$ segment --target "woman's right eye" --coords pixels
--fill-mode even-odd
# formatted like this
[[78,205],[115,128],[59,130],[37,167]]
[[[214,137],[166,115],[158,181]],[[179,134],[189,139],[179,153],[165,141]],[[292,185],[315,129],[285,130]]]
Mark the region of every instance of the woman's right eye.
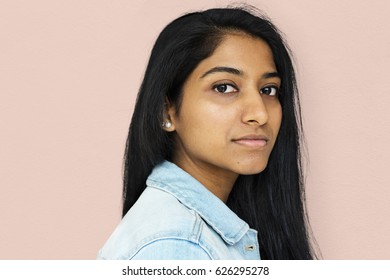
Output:
[[237,88],[234,86],[230,84],[218,84],[214,86],[213,85],[213,90],[220,93],[228,93],[237,92]]

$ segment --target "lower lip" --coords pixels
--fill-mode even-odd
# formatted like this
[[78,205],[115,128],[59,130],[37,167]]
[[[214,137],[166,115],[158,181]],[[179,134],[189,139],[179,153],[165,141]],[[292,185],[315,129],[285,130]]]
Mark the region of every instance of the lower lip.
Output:
[[259,148],[264,147],[267,143],[267,141],[266,140],[254,139],[243,139],[241,140],[235,140],[234,142],[241,145],[254,148]]

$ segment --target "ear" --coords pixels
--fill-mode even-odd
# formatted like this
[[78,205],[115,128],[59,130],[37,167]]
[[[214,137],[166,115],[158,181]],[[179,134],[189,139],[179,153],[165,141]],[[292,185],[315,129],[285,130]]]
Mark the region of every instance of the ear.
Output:
[[175,131],[175,119],[176,111],[175,107],[171,104],[167,98],[165,98],[165,102],[163,116],[162,128],[166,131],[168,132],[172,132]]

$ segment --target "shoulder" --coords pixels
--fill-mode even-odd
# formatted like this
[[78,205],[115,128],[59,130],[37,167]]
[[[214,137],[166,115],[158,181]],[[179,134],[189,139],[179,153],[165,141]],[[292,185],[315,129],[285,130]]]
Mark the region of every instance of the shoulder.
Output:
[[136,203],[128,212],[100,251],[98,258],[105,259],[210,259],[208,252],[201,246],[200,237],[204,223],[197,213],[183,205],[172,195],[156,188],[147,187]]
[[208,251],[199,244],[185,239],[171,238],[161,238],[163,239],[156,240],[142,247],[131,259],[136,260],[208,260],[212,259]]

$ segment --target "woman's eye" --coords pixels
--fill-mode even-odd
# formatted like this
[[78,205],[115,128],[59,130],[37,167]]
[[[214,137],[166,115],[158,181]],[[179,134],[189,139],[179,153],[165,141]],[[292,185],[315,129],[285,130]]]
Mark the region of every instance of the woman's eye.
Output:
[[234,85],[226,84],[218,84],[213,87],[213,91],[214,90],[220,93],[228,93],[235,92],[237,91],[236,87],[232,86]]
[[279,89],[277,87],[273,86],[267,86],[269,87],[265,87],[260,90],[261,93],[264,94],[271,96],[274,96],[278,94]]

